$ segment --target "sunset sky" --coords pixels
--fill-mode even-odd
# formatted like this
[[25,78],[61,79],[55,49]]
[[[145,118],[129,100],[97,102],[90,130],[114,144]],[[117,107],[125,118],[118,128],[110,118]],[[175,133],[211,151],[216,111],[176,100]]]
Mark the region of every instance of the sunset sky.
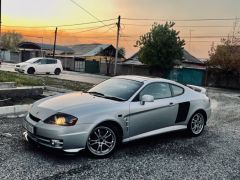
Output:
[[[240,0],[74,0],[90,12],[99,19],[103,20],[115,18],[119,15],[123,18],[129,18],[156,19],[151,21],[141,20],[132,20],[122,19],[121,30],[120,47],[125,47],[128,57],[138,50],[133,46],[140,35],[148,31],[151,25],[155,21],[163,24],[165,19],[171,20],[188,19],[198,19],[233,18],[240,17]],[[38,42],[53,43],[54,31],[55,27],[38,27],[41,26],[54,26],[92,22],[97,20],[85,12],[69,0],[2,0],[2,16],[3,32],[14,30],[24,35],[24,39]],[[208,52],[213,41],[218,44],[222,36],[228,35],[232,30],[234,20],[222,21],[176,21],[176,29],[180,31],[180,35],[187,41],[185,48],[197,57],[202,58],[208,57]],[[63,45],[82,43],[112,43],[115,47],[116,25],[117,20],[103,22],[108,26],[104,27],[102,23],[97,23],[85,25],[59,27],[58,44],[65,44]],[[36,28],[16,27],[10,26],[33,26]],[[192,37],[190,44],[189,41],[190,31]],[[95,28],[100,28],[90,31],[87,30]]]

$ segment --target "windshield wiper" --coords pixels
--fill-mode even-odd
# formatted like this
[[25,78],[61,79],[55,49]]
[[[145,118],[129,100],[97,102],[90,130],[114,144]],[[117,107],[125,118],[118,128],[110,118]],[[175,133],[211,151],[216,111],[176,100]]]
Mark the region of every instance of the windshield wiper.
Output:
[[104,96],[104,98],[118,101],[127,101],[124,99],[119,97],[111,96]]
[[105,95],[101,93],[93,91],[89,91],[91,92],[86,92],[95,96],[105,97]]
[[89,91],[91,92],[86,92],[94,96],[96,96],[108,99],[119,101],[127,101],[124,99],[119,97],[113,96],[109,96],[105,95],[102,93],[97,92],[93,91]]

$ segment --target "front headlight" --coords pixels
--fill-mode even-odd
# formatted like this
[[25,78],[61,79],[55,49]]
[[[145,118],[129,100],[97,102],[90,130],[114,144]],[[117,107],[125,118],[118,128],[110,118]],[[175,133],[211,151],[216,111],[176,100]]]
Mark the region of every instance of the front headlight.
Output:
[[60,113],[55,115],[54,115],[48,118],[44,121],[44,123],[51,124],[53,124],[61,126],[71,126],[75,125],[78,119],[75,117],[71,115]]
[[19,67],[24,68],[28,65],[22,65]]

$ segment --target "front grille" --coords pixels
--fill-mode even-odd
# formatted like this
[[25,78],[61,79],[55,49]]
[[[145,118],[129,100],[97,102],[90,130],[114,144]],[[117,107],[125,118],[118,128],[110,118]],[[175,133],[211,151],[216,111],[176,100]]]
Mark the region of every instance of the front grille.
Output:
[[29,118],[34,121],[37,122],[41,121],[40,120],[40,119],[36,117],[31,114],[29,114]]

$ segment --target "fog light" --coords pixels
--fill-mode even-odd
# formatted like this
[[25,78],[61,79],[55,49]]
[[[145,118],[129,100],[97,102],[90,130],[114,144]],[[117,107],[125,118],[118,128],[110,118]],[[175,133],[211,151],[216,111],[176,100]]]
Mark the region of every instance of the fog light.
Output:
[[51,140],[51,145],[55,147],[62,147],[63,143],[63,141],[61,140]]

